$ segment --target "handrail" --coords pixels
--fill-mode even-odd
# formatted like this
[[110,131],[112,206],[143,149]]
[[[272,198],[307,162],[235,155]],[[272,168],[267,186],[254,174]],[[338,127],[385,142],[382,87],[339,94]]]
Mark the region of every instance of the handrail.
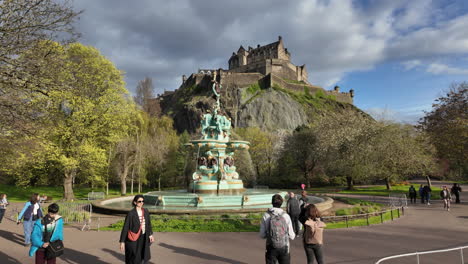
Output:
[[465,246],[453,248],[438,250],[427,251],[421,252],[409,253],[391,256],[383,258],[377,261],[375,264],[379,264],[384,261],[397,258],[411,256],[415,256],[416,254],[417,260],[417,264],[419,264],[419,255],[429,254],[446,252],[458,250],[460,250],[461,264],[465,263],[464,262],[464,260],[463,249],[464,249],[468,248],[468,244],[467,246]]

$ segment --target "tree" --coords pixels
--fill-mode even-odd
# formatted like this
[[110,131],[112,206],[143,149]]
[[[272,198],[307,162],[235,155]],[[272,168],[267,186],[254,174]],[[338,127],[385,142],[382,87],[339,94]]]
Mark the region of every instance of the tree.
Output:
[[316,151],[321,154],[324,168],[328,175],[333,175],[333,177],[345,177],[348,189],[353,189],[354,181],[360,179],[367,177],[366,167],[368,166],[368,162],[364,157],[365,150],[369,148],[368,144],[369,140],[376,132],[375,121],[371,118],[363,113],[347,112],[341,113],[331,113],[318,119],[313,127],[318,143]]
[[[48,86],[44,85],[45,89],[41,92],[29,97],[29,102],[33,109],[42,109],[36,115],[37,122],[41,124],[39,132],[36,136],[47,153],[48,159],[56,163],[62,173],[65,199],[70,200],[74,198],[73,189],[73,183],[78,176],[82,182],[101,181],[107,170],[107,151],[111,145],[127,135],[134,127],[132,120],[138,116],[134,105],[127,95],[121,72],[95,49],[78,43],[74,43],[64,46],[54,42],[47,41],[40,44],[43,48],[23,53],[21,59],[28,60],[44,58],[36,70],[45,74],[43,81],[54,85]],[[50,52],[51,56],[43,56],[37,52]]]
[[159,115],[161,111],[159,107],[159,106],[155,100],[154,91],[155,90],[152,79],[148,77],[141,81],[140,80],[137,86],[135,100],[138,105],[141,106],[143,111],[147,113],[151,116],[157,116]]
[[[38,0],[0,0],[0,129],[7,130],[11,133],[15,131],[28,132],[32,135],[31,129],[35,131],[35,125],[30,123],[36,119],[35,111],[31,111],[31,107],[28,103],[28,99],[44,92],[43,90],[52,85],[47,75],[35,74],[34,69],[44,67],[41,60],[34,59],[26,60],[22,54],[43,48],[42,42],[65,37],[64,41],[78,37],[72,25],[81,12],[74,12],[68,1]],[[49,56],[49,52],[41,52],[41,56]]]
[[380,127],[378,131],[370,140],[371,147],[367,153],[366,158],[371,161],[368,170],[369,175],[373,176],[379,179],[385,180],[387,189],[391,190],[391,183],[402,178],[407,178],[411,175],[428,175],[433,169],[433,158],[430,147],[423,140],[423,136],[416,133],[415,128],[409,125],[379,123]]
[[173,162],[173,157],[169,155],[176,151],[179,145],[179,139],[173,127],[173,120],[166,116],[160,117],[162,118],[155,117],[149,118],[148,129],[142,139],[143,153],[145,170],[148,176],[153,176],[157,182],[158,189],[160,190],[163,182],[168,180],[169,175],[167,172],[168,169],[167,164]]
[[115,150],[115,157],[114,162],[116,171],[121,184],[121,195],[125,195],[127,191],[126,188],[127,177],[131,168],[135,165],[137,157],[137,144],[133,138],[127,137],[117,143]]
[[276,161],[275,144],[275,137],[274,135],[264,131],[257,127],[249,127],[245,128],[239,128],[235,129],[235,133],[243,140],[249,141],[250,143],[249,154],[250,152],[251,161],[254,168],[259,181],[267,182],[272,177],[272,173],[274,169]]
[[427,133],[437,150],[438,157],[441,161],[448,160],[451,171],[457,173],[458,177],[468,179],[468,153],[467,149],[468,145],[468,83],[464,82],[457,84],[453,84],[445,96],[439,97],[432,106],[432,111],[428,112],[419,122],[419,129]]

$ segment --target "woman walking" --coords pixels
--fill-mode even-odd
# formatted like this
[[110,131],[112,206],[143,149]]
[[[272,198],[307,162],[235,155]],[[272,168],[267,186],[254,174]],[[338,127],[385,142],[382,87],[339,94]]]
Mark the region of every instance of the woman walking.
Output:
[[38,202],[39,194],[35,192],[31,197],[30,201],[26,202],[18,217],[17,225],[23,221],[24,236],[25,242],[25,246],[29,246],[31,243],[31,234],[33,230],[34,222],[39,219],[43,217],[42,211]]
[[322,249],[323,241],[323,231],[326,224],[320,220],[320,213],[317,208],[314,204],[308,204],[305,209],[305,214],[300,219],[305,228],[303,236],[303,243],[307,259],[307,264],[314,264],[314,257],[318,264],[323,264],[323,253]]
[[443,186],[441,191],[440,194],[440,195],[444,202],[444,209],[448,211],[450,211],[450,205],[452,198],[451,199],[451,194],[447,187],[448,186]]
[[7,195],[3,193],[4,194],[0,194],[0,223],[1,223],[5,213],[6,209],[6,208],[9,204],[7,200]]
[[121,234],[120,239],[120,250],[125,253],[125,264],[136,264],[147,263],[151,257],[150,252],[150,244],[154,242],[153,234],[149,212],[143,208],[144,200],[143,195],[136,195],[133,200],[132,204],[134,208],[127,214]]
[[33,230],[31,237],[32,245],[29,252],[29,256],[31,257],[35,255],[35,264],[55,264],[56,262],[57,255],[62,254],[60,253],[52,256],[47,250],[52,250],[47,247],[52,247],[56,249],[62,248],[63,253],[63,220],[59,214],[58,216],[59,206],[54,203],[48,206],[48,213],[43,219],[39,219],[35,222]]

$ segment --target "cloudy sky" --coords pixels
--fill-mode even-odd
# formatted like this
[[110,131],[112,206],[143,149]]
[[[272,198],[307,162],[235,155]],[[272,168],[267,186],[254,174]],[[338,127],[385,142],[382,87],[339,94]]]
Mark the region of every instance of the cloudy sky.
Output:
[[120,69],[126,73],[127,88],[133,93],[138,82],[147,76],[153,79],[158,93],[167,90],[174,90],[180,85],[182,74],[189,75],[201,68],[227,68],[227,61],[233,51],[237,51],[240,45],[253,47],[275,42],[281,34],[286,47],[292,54],[292,62],[297,65],[306,64],[309,74],[309,82],[331,90],[334,85],[339,85],[343,91],[355,90],[355,105],[364,110],[377,116],[404,122],[413,122],[423,115],[423,110],[430,110],[435,99],[443,94],[453,82],[460,82],[468,79],[468,1],[392,0],[238,0],[234,1],[222,0],[74,0],[74,9],[85,11],[77,23],[77,28],[82,34],[81,42],[96,47]]

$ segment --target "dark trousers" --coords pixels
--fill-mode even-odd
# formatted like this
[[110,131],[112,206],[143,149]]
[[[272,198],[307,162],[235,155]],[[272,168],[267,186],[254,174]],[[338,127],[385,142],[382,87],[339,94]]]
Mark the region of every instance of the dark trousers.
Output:
[[298,237],[300,229],[299,222],[299,215],[290,215],[291,220],[292,224],[292,225],[294,232]]
[[460,203],[460,194],[459,193],[455,193],[456,199],[456,203]]
[[0,223],[1,223],[5,213],[6,209],[0,209]]
[[42,248],[41,248],[36,251],[35,260],[35,264],[56,264],[56,258],[48,259],[48,260],[46,259],[45,250]]
[[312,264],[314,263],[314,259],[316,259],[318,264],[323,264],[324,262],[323,260],[322,245],[318,244],[304,244],[304,247],[307,258],[307,264]]
[[279,249],[271,247],[272,246],[267,246],[265,256],[266,264],[290,264],[290,256],[288,247],[280,248]]
[[416,194],[410,194],[410,202],[412,203],[416,203],[416,197],[417,199]]

